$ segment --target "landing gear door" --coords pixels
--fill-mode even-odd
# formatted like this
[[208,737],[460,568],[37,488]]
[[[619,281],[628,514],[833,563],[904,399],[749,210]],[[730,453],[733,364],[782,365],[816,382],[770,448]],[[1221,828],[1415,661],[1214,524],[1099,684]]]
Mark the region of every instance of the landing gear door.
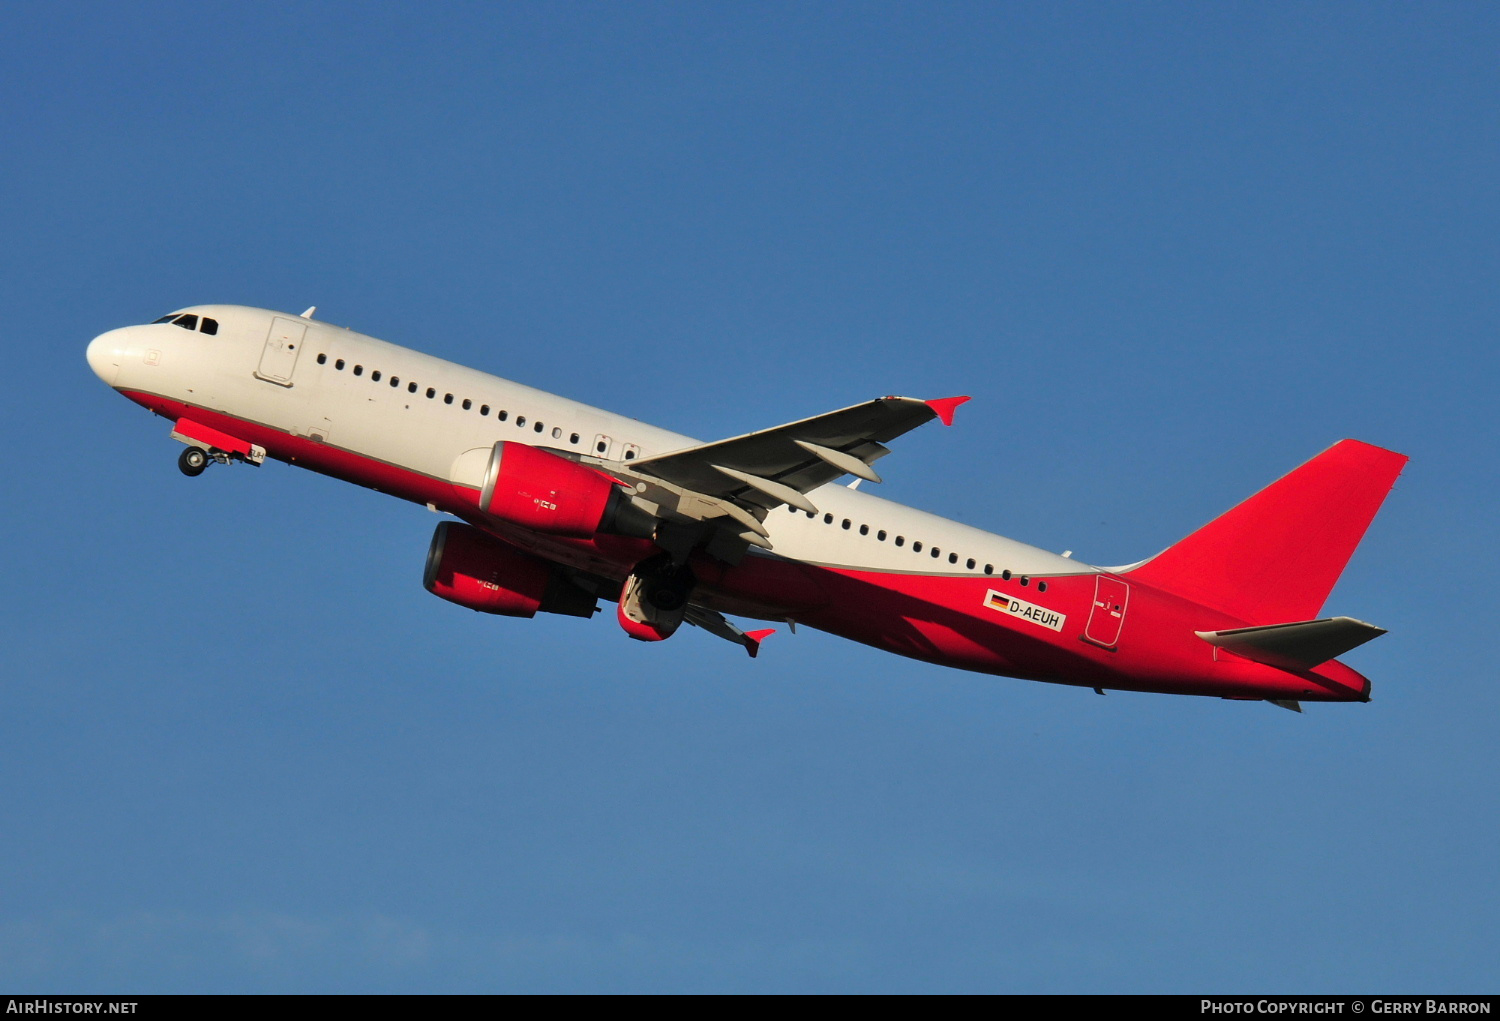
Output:
[[263,349],[259,365],[255,373],[257,378],[286,387],[292,386],[292,378],[296,362],[302,346],[307,327],[305,323],[281,317],[274,317]]
[[1096,591],[1083,638],[1092,643],[1112,650],[1117,645],[1128,605],[1129,585],[1117,577],[1101,574],[1096,576]]

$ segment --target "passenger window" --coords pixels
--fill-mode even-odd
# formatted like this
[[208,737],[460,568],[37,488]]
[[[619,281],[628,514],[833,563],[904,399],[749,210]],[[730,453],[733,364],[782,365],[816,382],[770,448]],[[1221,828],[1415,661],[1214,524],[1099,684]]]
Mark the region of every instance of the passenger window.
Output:
[[326,354],[320,353],[317,357],[317,363],[321,365],[326,364],[327,358]]
[[497,420],[503,422],[507,420],[508,416],[508,411],[502,410],[497,413]]
[[378,370],[376,370],[371,373],[371,381],[378,382],[382,377],[382,373]]
[[1040,581],[1037,585],[1039,592],[1045,592],[1047,589],[1047,583],[1044,581]]
[[984,573],[987,575],[993,575],[994,571],[993,565],[987,563],[984,567]]
[[433,399],[436,397],[436,393],[435,388],[430,387],[426,389],[425,395],[427,399]]
[[336,370],[342,371],[345,367],[345,361],[342,359],[337,359],[335,362],[335,366]]
[[633,449],[627,449],[625,452],[625,460],[632,460],[636,455],[636,451]]
[[551,432],[552,438],[557,439],[561,437],[561,429],[558,427],[554,427]]
[[1008,569],[1002,571],[1001,575],[1002,579],[1007,581],[1011,580],[1012,576],[1012,572]]
[[184,315],[175,320],[173,324],[188,330],[192,331],[196,329],[198,316],[194,315]]
[[915,552],[921,552],[923,545],[920,541],[914,541],[912,547]]
[[218,324],[215,319],[204,317],[201,322],[200,327],[200,331],[209,335],[216,335],[218,331]]
[[939,548],[933,546],[930,551],[931,556],[935,559],[939,557],[941,552]]
[[398,388],[400,383],[399,377],[392,376],[389,380],[389,385],[393,388]]
[[445,404],[451,405],[454,400],[454,396],[450,393],[446,393],[444,399]]
[[879,530],[877,533],[877,540],[882,542],[886,541],[887,535],[886,530]]
[[534,432],[538,433],[542,433],[544,428],[543,424],[539,421],[534,424]]
[[363,365],[356,364],[352,371],[354,376],[361,376],[363,373]]
[[851,525],[850,519],[843,519],[841,527],[845,530],[850,529]]
[[469,399],[464,399],[462,402],[462,410],[470,410],[472,407],[472,401]]
[[869,535],[869,526],[866,524],[861,524],[859,531],[861,535]]
[[604,441],[599,441],[596,445],[596,452],[603,454],[607,449],[607,443]]
[[967,559],[966,565],[967,569],[972,570],[976,567],[976,562],[973,558]]
[[570,443],[575,445],[580,442],[580,435],[576,433],[572,433],[570,437]]
[[904,545],[905,541],[904,537],[899,535],[894,539],[894,544],[899,547]]
[[523,416],[518,416],[516,420],[517,427],[524,427],[526,423],[526,418]]
[[414,382],[410,382],[408,385],[408,392],[413,394],[417,393],[418,389],[418,385]]
[[834,519],[832,513],[825,513],[823,519],[825,524],[831,524]]
[[958,557],[956,553],[950,553],[948,559],[951,564],[956,564],[958,560]]
[[481,416],[488,416],[490,411],[490,406],[486,404],[487,405],[481,405],[480,410]]

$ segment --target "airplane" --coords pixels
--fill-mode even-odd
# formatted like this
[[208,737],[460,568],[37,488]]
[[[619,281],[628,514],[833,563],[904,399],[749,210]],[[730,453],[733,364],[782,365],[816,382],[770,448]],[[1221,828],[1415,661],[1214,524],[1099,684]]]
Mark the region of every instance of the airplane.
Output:
[[105,384],[172,424],[182,473],[197,477],[210,465],[278,460],[405,499],[446,515],[430,541],[423,578],[428,592],[474,611],[523,619],[544,612],[589,618],[611,600],[624,634],[646,643],[666,640],[685,622],[756,654],[772,629],[743,629],[726,615],[814,628],[913,659],[988,674],[1092,688],[1264,701],[1300,712],[1302,702],[1369,701],[1371,682],[1336,658],[1386,631],[1351,617],[1317,615],[1408,458],[1358,440],[1344,439],[1154,557],[1121,567],[1098,567],[871,495],[857,486],[882,481],[873,466],[902,434],[935,419],[949,426],[966,396],[929,400],[890,396],[710,444],[342,328],[303,314],[218,304],[190,306],[148,323],[109,330],[88,344],[86,360]]

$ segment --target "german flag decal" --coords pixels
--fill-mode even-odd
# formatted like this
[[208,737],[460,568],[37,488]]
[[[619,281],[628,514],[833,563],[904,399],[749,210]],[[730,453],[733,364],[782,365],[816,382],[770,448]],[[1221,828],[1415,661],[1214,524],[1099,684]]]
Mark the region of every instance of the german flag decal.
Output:
[[1023,619],[1057,632],[1061,632],[1067,617],[1057,612],[1013,597],[994,590],[988,590],[983,604],[992,610]]

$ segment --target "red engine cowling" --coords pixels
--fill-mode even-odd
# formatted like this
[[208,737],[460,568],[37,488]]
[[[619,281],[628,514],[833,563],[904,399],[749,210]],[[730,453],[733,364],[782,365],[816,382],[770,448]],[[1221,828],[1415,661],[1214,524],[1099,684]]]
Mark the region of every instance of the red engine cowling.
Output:
[[450,521],[438,525],[429,548],[423,585],[433,595],[480,612],[530,618],[540,611],[587,617],[597,610],[597,599],[574,585],[552,564],[519,551],[469,525]]
[[501,520],[541,532],[575,538],[590,538],[599,531],[617,486],[613,479],[588,467],[522,443],[501,440],[495,444],[484,478],[480,496],[480,509]]

